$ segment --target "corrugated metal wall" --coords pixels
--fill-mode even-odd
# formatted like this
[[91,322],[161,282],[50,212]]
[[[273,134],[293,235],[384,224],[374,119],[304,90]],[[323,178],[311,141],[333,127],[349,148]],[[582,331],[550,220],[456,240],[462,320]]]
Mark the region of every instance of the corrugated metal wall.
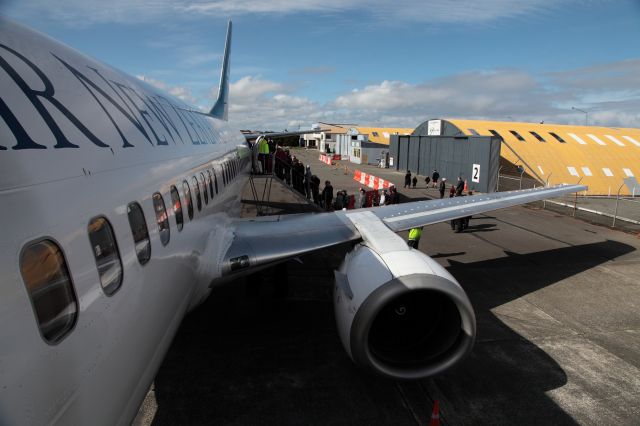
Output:
[[[484,192],[495,192],[500,158],[501,139],[496,137],[488,137],[484,136],[472,137],[430,136],[406,136],[392,135],[390,143],[390,151],[394,159],[394,168],[401,171],[410,170],[414,173],[424,176],[432,174],[433,169],[437,169],[441,176],[452,182],[456,182],[458,175],[467,180],[469,189]],[[472,177],[474,164],[480,165],[478,174],[479,182],[472,182]]]

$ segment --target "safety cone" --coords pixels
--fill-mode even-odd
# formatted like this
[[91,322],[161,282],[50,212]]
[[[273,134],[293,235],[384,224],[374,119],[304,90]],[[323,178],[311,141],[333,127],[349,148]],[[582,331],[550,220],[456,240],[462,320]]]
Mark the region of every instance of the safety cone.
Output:
[[435,400],[435,401],[432,412],[430,421],[429,426],[440,426],[439,404],[439,400]]
[[464,191],[465,193],[469,191],[468,190],[467,180],[465,180],[464,183]]

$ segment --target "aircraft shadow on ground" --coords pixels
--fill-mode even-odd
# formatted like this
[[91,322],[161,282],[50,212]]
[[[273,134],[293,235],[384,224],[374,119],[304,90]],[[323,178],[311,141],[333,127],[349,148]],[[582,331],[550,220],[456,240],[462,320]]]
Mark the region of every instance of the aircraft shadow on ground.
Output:
[[[185,319],[155,380],[155,395],[158,408],[153,424],[398,424],[427,423],[433,399],[441,399],[443,417],[449,424],[464,423],[538,424],[542,421],[557,424],[576,423],[545,392],[563,386],[567,380],[565,372],[548,354],[509,328],[492,313],[491,309],[608,261],[635,249],[614,241],[596,243],[471,263],[450,262],[449,270],[467,291],[476,311],[478,322],[478,342],[472,354],[457,366],[436,378],[406,383],[379,378],[362,371],[351,362],[340,343],[335,326],[332,304],[332,276],[347,250],[347,245],[302,257],[304,264],[293,262],[214,290],[210,298]],[[288,279],[289,295],[283,298],[273,296],[282,286]]]

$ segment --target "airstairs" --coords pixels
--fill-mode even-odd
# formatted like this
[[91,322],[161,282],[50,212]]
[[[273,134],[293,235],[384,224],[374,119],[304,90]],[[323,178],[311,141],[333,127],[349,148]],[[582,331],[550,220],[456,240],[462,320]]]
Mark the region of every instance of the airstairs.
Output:
[[309,206],[316,211],[322,211],[321,207],[314,203],[312,199],[307,198],[305,188],[304,175],[295,171],[292,165],[282,161],[273,154],[271,154],[266,158],[259,158],[255,149],[252,156],[252,169],[249,180],[253,199],[259,216],[274,214],[277,209],[273,207],[273,204],[271,199],[274,188],[274,183],[280,188],[282,188],[291,193],[300,204]]

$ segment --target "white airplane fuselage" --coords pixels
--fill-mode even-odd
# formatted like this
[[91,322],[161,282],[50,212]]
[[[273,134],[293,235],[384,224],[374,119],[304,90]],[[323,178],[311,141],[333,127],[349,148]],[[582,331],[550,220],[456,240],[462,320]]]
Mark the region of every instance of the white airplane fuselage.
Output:
[[[0,424],[120,424],[132,421],[185,314],[207,296],[212,281],[219,277],[218,260],[232,240],[226,226],[230,217],[239,214],[240,196],[250,169],[250,152],[241,133],[223,121],[195,111],[141,81],[102,64],[25,27],[0,19],[0,113],[0,221],[2,228],[0,235]],[[73,326],[59,341],[50,342],[43,338],[21,269],[21,253],[30,243],[43,239],[57,243],[65,258],[78,306]],[[122,280],[118,289],[109,296],[102,287],[87,226],[96,217],[106,218],[114,234],[122,265]],[[144,212],[151,248],[150,260],[142,265],[138,259],[126,207],[136,201]],[[154,193],[162,194],[169,222],[169,242],[162,244],[152,198]],[[180,194],[184,224],[179,231],[170,192],[174,185]],[[194,218],[189,219],[183,181],[190,185]],[[192,179],[198,179],[201,200],[199,204]]]

